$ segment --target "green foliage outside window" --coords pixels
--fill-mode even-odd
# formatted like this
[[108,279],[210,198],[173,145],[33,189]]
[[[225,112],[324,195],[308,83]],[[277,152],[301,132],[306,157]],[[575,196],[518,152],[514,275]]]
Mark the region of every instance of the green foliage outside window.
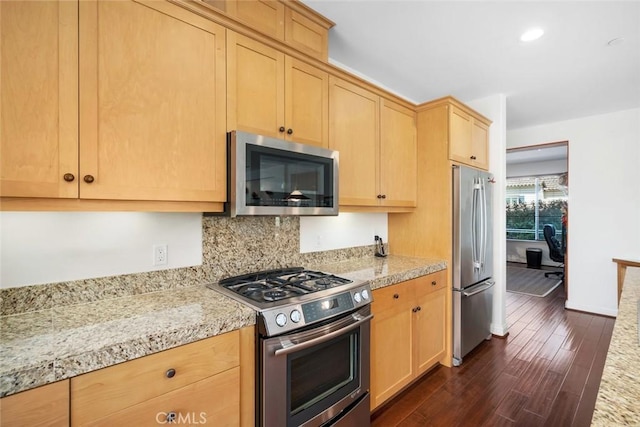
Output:
[[506,219],[507,239],[534,240],[544,240],[543,231],[544,224],[553,224],[556,229],[558,239],[562,228],[562,208],[566,206],[566,201],[560,200],[551,200],[549,201],[539,201],[539,223],[537,237],[535,231],[535,202],[525,203],[526,202],[519,203],[507,204],[506,209]]

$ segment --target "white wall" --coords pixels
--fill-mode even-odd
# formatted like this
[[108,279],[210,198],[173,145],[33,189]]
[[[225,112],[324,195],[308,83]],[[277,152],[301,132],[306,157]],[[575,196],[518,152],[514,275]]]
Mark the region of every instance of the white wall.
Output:
[[[189,213],[69,212],[1,212],[0,217],[0,287],[4,288],[36,284],[51,283],[198,265],[202,265],[202,215]],[[153,266],[153,245],[168,244],[168,264],[164,266]]]
[[[5,288],[77,280],[192,266],[202,265],[202,215],[198,213],[65,212],[0,212],[0,288]],[[377,234],[387,242],[387,213],[343,213],[336,217],[301,217],[300,232],[300,242],[301,252],[322,251],[374,244],[373,236]],[[164,266],[153,266],[153,245],[168,244],[168,264]]]
[[385,244],[388,240],[387,213],[342,213],[337,216],[319,217],[300,217],[300,252],[304,253],[371,245],[375,244],[374,235],[380,236]]
[[548,160],[550,161],[518,163],[507,165],[506,172],[508,177],[519,177],[534,176],[550,174],[559,174],[567,172],[567,160]]
[[506,319],[506,217],[504,213],[506,208],[505,203],[506,183],[506,97],[502,94],[496,95],[466,103],[467,105],[493,121],[490,130],[490,146],[489,153],[490,171],[494,176],[495,182],[493,194],[493,210],[494,214],[493,241],[494,252],[493,263],[494,278],[496,282],[494,287],[493,310],[493,318],[491,326],[491,332],[496,335],[503,336],[509,331]]
[[568,255],[568,281],[569,297],[566,303],[567,308],[608,315],[617,315],[616,266],[611,260],[614,256],[640,258],[640,108],[622,111],[509,131],[507,135],[507,148],[512,148],[566,140],[569,141],[569,168]]

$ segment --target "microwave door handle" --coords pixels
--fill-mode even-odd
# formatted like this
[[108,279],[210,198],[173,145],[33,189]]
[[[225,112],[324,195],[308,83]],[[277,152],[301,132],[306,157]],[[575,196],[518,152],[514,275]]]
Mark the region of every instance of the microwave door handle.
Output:
[[370,321],[373,317],[373,315],[369,315],[364,317],[360,317],[357,321],[342,328],[319,337],[315,338],[296,344],[291,345],[275,350],[274,354],[277,356],[284,355],[299,351],[330,340],[340,335],[357,328],[364,323]]

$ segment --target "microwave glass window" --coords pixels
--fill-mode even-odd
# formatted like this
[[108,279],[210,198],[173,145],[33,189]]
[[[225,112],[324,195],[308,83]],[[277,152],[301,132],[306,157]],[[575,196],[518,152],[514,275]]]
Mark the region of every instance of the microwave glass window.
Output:
[[332,206],[333,201],[331,179],[333,172],[333,165],[330,159],[315,156],[305,155],[259,146],[247,145],[246,179],[247,206],[285,206],[318,207]]

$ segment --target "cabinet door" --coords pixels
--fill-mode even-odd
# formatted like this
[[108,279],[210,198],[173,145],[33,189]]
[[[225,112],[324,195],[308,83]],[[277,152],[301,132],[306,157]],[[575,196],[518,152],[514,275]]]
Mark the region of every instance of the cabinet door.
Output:
[[280,132],[280,128],[285,126],[284,109],[284,54],[263,44],[238,34],[228,31],[227,62],[228,85],[227,89],[228,103],[228,130],[240,130],[275,137],[283,138],[285,134]]
[[316,58],[326,62],[328,54],[328,30],[321,25],[293,10],[285,8],[285,39],[287,43],[296,49]]
[[371,408],[375,408],[398,392],[413,379],[413,341],[412,323],[414,314],[411,310],[414,298],[409,286],[405,283],[387,287],[373,292],[373,299],[372,312],[374,316],[371,325]]
[[468,114],[454,106],[450,105],[449,109],[449,159],[460,162],[465,164],[469,164],[471,160],[472,117]]
[[78,34],[77,2],[59,1],[35,2],[1,1],[0,7],[0,147],[1,195],[11,197],[33,197],[76,198],[78,194],[78,72],[77,64]]
[[[310,65],[290,57],[286,55],[285,62],[285,90],[286,98],[285,102],[286,114],[285,120],[287,131],[286,138],[293,141],[328,148],[328,74]],[[288,134],[290,128],[292,133]]]
[[232,16],[246,23],[249,27],[280,40],[284,40],[285,25],[284,27],[285,13],[285,5],[277,0],[254,0],[250,1],[244,0],[226,0],[226,12]]
[[388,100],[383,99],[380,108],[381,125],[380,140],[380,192],[384,197],[381,201],[382,206],[402,206],[411,207],[416,205],[417,177],[417,150],[415,113],[409,109]]
[[0,399],[0,427],[25,426],[33,427],[38,426],[69,426],[69,380],[64,380],[13,395]]
[[419,375],[426,371],[436,364],[444,354],[445,350],[445,325],[446,289],[439,289],[439,290],[420,296],[417,301],[420,309],[415,316],[415,337],[414,337],[416,349],[415,370],[416,375]]
[[225,28],[168,2],[100,1],[80,1],[80,176],[80,197],[92,199],[167,200],[180,201],[224,201],[226,197],[226,163]]
[[335,77],[331,75],[330,79],[329,110],[329,148],[339,151],[339,181],[339,205],[378,206],[379,158],[379,97],[365,89]]
[[488,160],[489,128],[483,123],[474,119],[472,125],[471,151],[472,159],[472,164],[477,167],[488,171]]

